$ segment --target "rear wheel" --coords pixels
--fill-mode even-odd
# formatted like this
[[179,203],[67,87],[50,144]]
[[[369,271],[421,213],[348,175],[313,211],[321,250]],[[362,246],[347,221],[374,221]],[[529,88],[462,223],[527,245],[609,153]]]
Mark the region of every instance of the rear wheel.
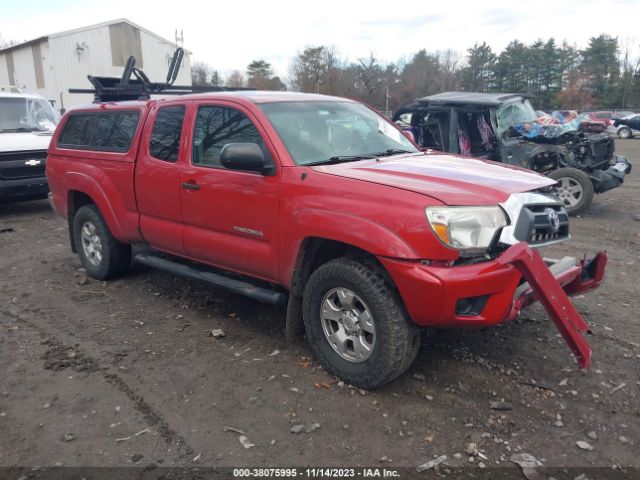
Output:
[[626,127],[621,127],[617,132],[618,136],[622,139],[628,139],[632,137],[632,132],[630,128]]
[[580,213],[589,207],[593,199],[594,193],[594,187],[589,177],[582,171],[574,168],[566,167],[550,172],[549,177],[557,181],[556,193],[570,215],[575,215]]
[[102,280],[123,275],[129,269],[131,258],[131,246],[118,241],[113,237],[97,207],[93,205],[85,205],[78,210],[73,218],[73,223],[72,227],[75,245],[84,268],[91,277]]
[[306,332],[314,352],[329,372],[349,383],[362,388],[375,388],[391,381],[403,373],[415,359],[419,345],[419,331],[411,322],[397,293],[387,285],[379,271],[354,259],[340,258],[319,267],[310,277],[304,292],[303,315]]

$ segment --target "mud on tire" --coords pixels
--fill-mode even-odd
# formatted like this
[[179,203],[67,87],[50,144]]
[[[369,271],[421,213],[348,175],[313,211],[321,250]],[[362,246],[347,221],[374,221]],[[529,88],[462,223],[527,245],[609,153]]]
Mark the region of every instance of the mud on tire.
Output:
[[[329,372],[348,383],[361,388],[375,388],[393,380],[406,371],[416,357],[419,346],[419,331],[412,323],[405,310],[403,303],[394,289],[387,285],[383,276],[375,267],[365,265],[356,259],[340,258],[322,265],[310,277],[305,287],[303,303],[303,316],[306,332],[312,348],[315,354]],[[356,361],[345,359],[332,347],[324,330],[321,309],[328,295],[337,289],[345,289],[355,294],[359,299],[361,309],[366,306],[375,327],[375,341],[365,361]]]
[[89,276],[101,280],[118,277],[126,273],[130,265],[131,259],[131,246],[119,242],[113,237],[97,207],[93,205],[85,205],[78,210],[73,217],[72,230],[75,246],[81,261]]

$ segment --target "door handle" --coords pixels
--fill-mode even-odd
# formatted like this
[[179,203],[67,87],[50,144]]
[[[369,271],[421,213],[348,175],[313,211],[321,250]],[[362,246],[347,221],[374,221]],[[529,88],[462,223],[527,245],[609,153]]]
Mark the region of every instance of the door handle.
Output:
[[200,190],[201,188],[200,186],[194,183],[188,182],[183,182],[182,184],[181,182],[181,187],[187,190]]

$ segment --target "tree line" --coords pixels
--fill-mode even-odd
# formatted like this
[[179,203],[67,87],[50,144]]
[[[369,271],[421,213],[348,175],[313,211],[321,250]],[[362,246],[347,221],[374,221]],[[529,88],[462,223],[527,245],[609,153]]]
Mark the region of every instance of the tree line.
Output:
[[[196,62],[190,67],[193,85],[243,87],[268,90],[292,90],[341,96],[361,100],[383,111],[394,110],[417,98],[449,90],[459,90],[483,92],[513,92],[533,94],[536,108],[546,110],[567,108],[580,110],[599,109],[640,109],[640,56],[634,53],[634,46],[631,42],[621,43],[617,37],[602,34],[590,39],[586,48],[580,49],[566,41],[559,43],[553,38],[536,40],[529,45],[514,39],[498,54],[486,42],[476,43],[463,55],[451,50],[431,52],[423,49],[394,63],[383,62],[372,53],[368,57],[350,61],[333,46],[309,46],[297,54],[291,61],[288,78],[282,79],[274,74],[271,64],[262,58],[252,61],[244,71],[235,70],[224,79],[218,70],[203,62]],[[0,36],[0,49],[15,43]]]
[[513,39],[500,54],[496,52],[486,42],[476,43],[462,56],[452,50],[430,52],[423,48],[411,56],[394,63],[384,63],[373,54],[350,62],[332,46],[308,46],[292,59],[288,78],[284,80],[274,74],[272,67],[264,58],[252,61],[243,72],[235,69],[225,80],[218,71],[205,63],[197,62],[192,65],[193,85],[231,86],[273,90],[290,90],[342,96],[366,102],[381,110],[393,110],[417,98],[449,90],[458,90],[482,92],[514,92],[534,95],[536,108],[544,110],[567,108],[582,110],[612,108],[640,108],[640,60],[633,55],[633,46],[629,43],[622,45],[617,37],[603,34],[590,38],[587,48],[579,49],[565,41],[559,43],[553,38],[536,40],[529,45]]

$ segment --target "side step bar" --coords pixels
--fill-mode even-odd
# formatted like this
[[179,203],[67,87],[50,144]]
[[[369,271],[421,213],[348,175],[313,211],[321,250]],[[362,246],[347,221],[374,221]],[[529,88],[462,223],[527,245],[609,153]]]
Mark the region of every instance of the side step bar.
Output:
[[139,263],[177,275],[204,282],[237,294],[243,295],[258,301],[275,305],[284,305],[287,301],[288,296],[285,292],[280,292],[257,286],[247,282],[230,278],[207,270],[159,257],[149,253],[139,253],[134,256],[134,260]]

